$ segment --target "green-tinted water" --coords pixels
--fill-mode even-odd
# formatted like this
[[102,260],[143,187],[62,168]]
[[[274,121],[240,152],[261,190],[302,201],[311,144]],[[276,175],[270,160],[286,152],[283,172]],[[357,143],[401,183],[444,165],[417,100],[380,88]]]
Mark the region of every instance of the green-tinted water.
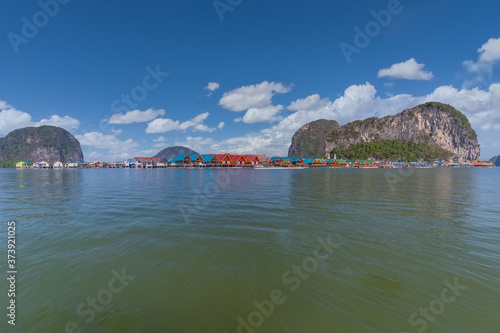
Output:
[[490,169],[427,169],[401,172],[397,170],[231,170],[0,170],[2,225],[0,271],[7,276],[7,221],[16,220],[17,264],[16,327],[7,324],[7,281],[0,282],[0,304],[4,311],[0,331],[39,332],[219,332],[500,332],[500,207],[497,187],[500,182],[500,168]]

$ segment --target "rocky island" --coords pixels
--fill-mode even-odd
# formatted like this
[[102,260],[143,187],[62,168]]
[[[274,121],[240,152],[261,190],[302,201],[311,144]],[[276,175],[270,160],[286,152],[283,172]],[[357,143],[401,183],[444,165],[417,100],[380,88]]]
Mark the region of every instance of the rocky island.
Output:
[[347,158],[382,159],[408,161],[440,160],[458,162],[476,162],[481,154],[476,133],[464,114],[449,105],[435,102],[428,102],[394,115],[380,118],[375,117],[362,120],[356,120],[340,127],[332,123],[329,133],[323,140],[325,129],[315,133],[303,134],[311,128],[308,123],[296,132],[293,137],[289,152],[289,157],[310,157],[303,154],[307,153],[296,148],[311,143],[303,138],[318,137],[314,145],[325,148],[316,156],[331,157],[336,153],[338,157]]
[[491,159],[491,161],[495,166],[500,166],[500,155],[496,156]]
[[186,147],[180,146],[171,146],[173,147],[168,147],[163,149],[154,156],[154,157],[158,157],[160,160],[164,160],[170,157],[176,156],[182,154],[199,154],[196,152]]
[[59,127],[46,125],[38,127],[28,127],[15,130],[9,133],[4,137],[0,139],[0,162],[16,162],[21,160],[30,161],[38,161],[45,160],[51,162],[59,161],[64,162],[72,161],[79,163],[83,163],[83,153],[79,141],[70,133],[66,130]]
[[340,127],[337,121],[331,120],[320,119],[304,125],[296,132],[292,138],[288,154],[289,157],[299,157],[303,158],[312,157],[321,157],[325,156],[326,141],[330,133],[334,130]]

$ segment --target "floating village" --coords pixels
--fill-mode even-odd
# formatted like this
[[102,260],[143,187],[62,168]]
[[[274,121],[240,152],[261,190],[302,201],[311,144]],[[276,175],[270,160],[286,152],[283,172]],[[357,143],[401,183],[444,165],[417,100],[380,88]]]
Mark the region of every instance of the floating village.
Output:
[[494,165],[491,161],[470,163],[462,162],[455,163],[438,161],[434,162],[402,162],[350,159],[324,158],[305,158],[271,157],[264,155],[236,155],[225,153],[227,154],[183,154],[161,160],[157,157],[135,157],[133,161],[127,160],[115,163],[98,161],[81,163],[71,161],[64,163],[60,161],[49,162],[44,160],[32,163],[27,161],[20,161],[16,163],[16,169],[79,169],[102,168],[126,168],[149,169],[161,168],[174,169],[211,168],[243,168],[266,169],[294,169],[317,168],[431,168],[444,167],[448,168],[469,167],[493,167]]

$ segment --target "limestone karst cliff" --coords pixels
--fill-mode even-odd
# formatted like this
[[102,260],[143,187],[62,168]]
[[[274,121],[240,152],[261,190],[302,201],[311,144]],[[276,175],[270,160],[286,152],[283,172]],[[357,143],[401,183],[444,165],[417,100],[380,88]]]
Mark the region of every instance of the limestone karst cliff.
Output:
[[20,160],[24,160],[32,163],[38,161],[45,160],[51,163],[56,161],[67,162],[72,161],[80,163],[83,162],[83,153],[79,141],[70,133],[63,128],[52,126],[41,126],[39,127],[28,127],[15,130],[9,133],[4,137],[0,139],[0,161],[11,161],[16,162]]
[[339,124],[335,121],[331,120],[320,119],[306,124],[299,129],[292,138],[288,153],[288,157],[298,157],[302,158],[315,157],[324,157],[326,140],[329,134],[335,129],[339,128]]
[[[429,102],[401,112],[397,114],[380,118],[375,117],[351,122],[340,127],[332,126],[325,141],[320,140],[315,144],[324,146],[324,150],[321,155],[317,157],[329,156],[331,152],[350,153],[358,154],[364,150],[366,158],[385,159],[386,155],[399,156],[394,154],[387,153],[388,147],[393,146],[397,149],[403,150],[401,154],[401,159],[420,159],[424,156],[435,159],[450,160],[458,162],[475,162],[479,158],[480,150],[476,134],[465,115],[449,105],[435,102]],[[297,146],[302,142],[292,139],[292,145]],[[424,150],[432,152],[429,156],[420,154]],[[413,154],[412,149],[418,149],[419,153]],[[378,146],[383,152],[376,151]],[[349,156],[356,158],[360,156]]]

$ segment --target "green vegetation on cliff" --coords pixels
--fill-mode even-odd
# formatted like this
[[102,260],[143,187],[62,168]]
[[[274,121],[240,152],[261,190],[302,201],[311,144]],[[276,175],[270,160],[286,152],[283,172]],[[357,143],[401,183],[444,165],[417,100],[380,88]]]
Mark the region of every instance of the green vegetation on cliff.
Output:
[[385,160],[407,162],[418,161],[423,160],[423,161],[446,160],[453,156],[453,153],[437,146],[420,143],[411,142],[403,142],[396,140],[385,140],[383,141],[378,141],[364,142],[353,144],[348,147],[340,147],[332,150],[331,155],[336,154],[337,158],[348,159],[368,159],[372,158],[378,160]]
[[4,161],[6,162],[0,162],[0,168],[15,168],[16,164],[16,162],[8,161]]
[[14,161],[25,160],[32,163],[41,160],[46,160],[52,163],[58,160],[62,162],[74,161],[79,162],[83,162],[83,155],[79,141],[70,133],[63,128],[48,125],[37,127],[28,127],[15,130],[7,134],[4,138],[0,138],[0,161]]
[[480,149],[476,134],[466,116],[452,106],[436,102],[430,102],[405,110],[395,115],[386,116],[382,118],[373,117],[363,120],[356,120],[332,130],[326,138],[325,150],[331,154],[336,152],[345,157],[360,158],[367,158],[371,157],[398,160],[432,160],[430,159],[476,162],[480,154]]
[[303,126],[296,132],[292,138],[291,144],[289,148],[288,157],[298,157],[302,158],[315,157],[325,157],[326,153],[325,150],[325,142],[330,132],[334,129],[338,128],[339,124],[333,120],[319,119]]
[[424,106],[432,106],[438,108],[443,111],[447,112],[460,126],[466,133],[467,137],[471,139],[477,139],[477,135],[475,131],[472,127],[467,117],[461,112],[456,109],[450,105],[437,102],[429,102],[424,104]]

